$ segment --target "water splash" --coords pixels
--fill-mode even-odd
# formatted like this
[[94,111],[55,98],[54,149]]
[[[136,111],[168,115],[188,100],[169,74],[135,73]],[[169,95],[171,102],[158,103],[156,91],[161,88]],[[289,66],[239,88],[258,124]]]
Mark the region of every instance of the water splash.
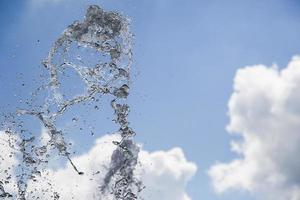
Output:
[[[21,154],[21,162],[17,177],[18,199],[25,200],[27,195],[28,180],[37,181],[36,177],[41,175],[41,166],[47,166],[49,155],[51,150],[57,150],[59,154],[67,159],[79,175],[84,175],[84,172],[80,171],[78,166],[72,161],[64,135],[64,131],[57,127],[57,120],[65,114],[67,110],[76,105],[98,100],[99,96],[112,96],[111,107],[114,110],[115,122],[119,127],[118,133],[122,136],[120,141],[114,141],[116,148],[111,157],[111,162],[106,175],[99,188],[102,195],[112,194],[116,200],[133,200],[138,198],[138,194],[141,190],[141,182],[135,178],[133,173],[137,164],[139,148],[133,140],[135,133],[129,126],[128,117],[130,109],[126,101],[129,94],[130,76],[130,67],[132,63],[132,34],[129,29],[129,20],[118,13],[114,12],[106,12],[98,6],[92,5],[87,10],[84,21],[76,21],[67,27],[67,28],[55,42],[48,55],[44,60],[42,64],[49,73],[50,78],[46,84],[39,87],[33,94],[34,98],[40,91],[49,91],[42,106],[35,106],[30,105],[29,108],[17,110],[17,116],[32,116],[40,121],[47,130],[50,139],[44,144],[40,145],[35,137],[22,128],[22,120],[17,121],[15,117],[7,121],[13,122],[6,126],[7,129],[11,129],[19,134],[17,149]],[[72,70],[80,79],[84,83],[82,95],[69,95],[64,91],[62,78],[68,70]],[[5,191],[2,182],[0,182],[0,197],[11,197],[13,196]],[[59,199],[59,194],[54,191],[53,196],[54,199]]]

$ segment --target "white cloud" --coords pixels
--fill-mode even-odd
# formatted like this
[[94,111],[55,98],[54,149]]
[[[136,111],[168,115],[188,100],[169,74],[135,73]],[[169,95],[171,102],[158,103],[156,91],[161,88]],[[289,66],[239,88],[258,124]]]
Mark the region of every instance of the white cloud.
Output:
[[[14,168],[18,163],[18,161],[15,156],[17,152],[12,146],[17,138],[12,135],[11,134],[0,131],[0,187],[1,189],[1,185],[5,191],[6,192],[11,193],[16,190],[16,184],[15,186],[16,181],[15,176],[13,176],[14,172]],[[4,193],[3,192],[0,188],[0,195]]]
[[186,194],[185,189],[188,182],[194,175],[197,169],[196,165],[186,160],[183,151],[179,148],[174,148],[168,151],[159,151],[151,153],[144,151],[140,152],[140,157],[141,165],[139,171],[144,171],[142,178],[143,182],[146,187],[143,194],[146,200],[190,200],[189,196]]
[[283,200],[300,200],[300,124],[300,57],[294,57],[285,69],[280,70],[275,67],[267,67],[263,65],[259,65],[247,67],[238,70],[234,82],[234,91],[229,102],[229,110],[230,122],[227,128],[229,132],[234,133],[241,136],[241,140],[236,141],[232,141],[231,145],[234,152],[238,153],[240,157],[228,163],[216,163],[209,171],[213,185],[216,191],[221,193],[230,189],[241,189],[246,190],[258,197],[262,199]]
[[[54,192],[58,193],[61,200],[99,199],[99,188],[109,165],[111,155],[115,147],[112,143],[112,141],[121,139],[116,135],[107,135],[96,140],[95,145],[85,154],[75,157],[72,159],[79,169],[85,173],[84,175],[78,175],[70,164],[59,168],[49,168],[43,171],[41,176],[35,181],[28,182],[27,199],[34,199],[38,196],[42,199],[53,199]],[[180,148],[175,148],[168,151],[159,151],[150,153],[144,150],[140,151],[139,164],[136,170],[136,175],[141,177],[146,188],[142,191],[141,195],[146,200],[191,200],[185,191],[187,182],[194,176],[197,169],[196,165],[186,160],[184,154]],[[3,148],[9,151],[7,146]],[[53,163],[49,163],[49,166],[53,166]],[[104,197],[108,200],[112,197]],[[2,152],[2,148],[0,145],[0,151]],[[56,162],[55,159],[50,162]],[[2,165],[0,165],[0,170],[2,169]],[[14,180],[11,184],[15,184]],[[17,188],[13,188],[15,192]],[[13,190],[9,190],[13,193]]]

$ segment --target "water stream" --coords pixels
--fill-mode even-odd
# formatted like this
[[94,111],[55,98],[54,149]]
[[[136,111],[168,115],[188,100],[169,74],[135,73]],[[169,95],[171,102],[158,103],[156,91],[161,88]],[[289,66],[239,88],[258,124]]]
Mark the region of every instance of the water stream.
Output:
[[[73,167],[78,176],[84,176],[85,172],[80,170],[80,165],[78,166],[72,161],[71,154],[69,150],[64,131],[57,126],[57,122],[68,110],[77,105],[97,101],[106,95],[112,98],[110,105],[114,113],[114,122],[120,127],[116,131],[121,137],[121,141],[114,141],[115,149],[111,157],[111,161],[103,181],[99,187],[101,195],[96,199],[104,199],[105,195],[110,194],[117,200],[132,200],[137,199],[142,187],[141,182],[134,177],[134,171],[137,164],[139,148],[133,139],[135,133],[128,122],[129,106],[126,102],[130,87],[130,69],[132,62],[132,42],[133,36],[130,30],[130,24],[128,19],[116,12],[108,12],[93,4],[87,9],[84,21],[76,21],[67,27],[54,43],[47,56],[42,63],[44,69],[48,74],[46,84],[40,86],[33,94],[37,96],[39,92],[47,92],[42,105],[19,108],[15,114],[7,115],[4,127],[10,139],[6,141],[15,152],[14,155],[19,155],[21,161],[16,175],[18,191],[14,195],[6,192],[4,182],[0,181],[0,198],[16,198],[22,200],[27,199],[28,193],[27,189],[29,180],[37,181],[36,176],[41,176],[41,170],[47,167],[50,151],[56,150],[59,155],[65,158]],[[38,138],[21,128],[23,121],[17,118],[31,118],[39,120],[49,135],[49,140],[43,143],[37,142]],[[63,89],[64,81],[61,77],[71,70],[78,76],[83,84],[83,92],[72,96],[65,93]],[[53,192],[53,199],[59,199],[59,193]],[[37,195],[35,199],[41,199]]]

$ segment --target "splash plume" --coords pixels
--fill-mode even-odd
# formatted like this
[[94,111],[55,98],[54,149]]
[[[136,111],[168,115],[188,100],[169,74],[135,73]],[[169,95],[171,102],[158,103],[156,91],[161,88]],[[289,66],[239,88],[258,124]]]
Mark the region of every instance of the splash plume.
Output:
[[[0,181],[0,197],[9,198],[13,196],[23,200],[27,199],[27,187],[30,180],[37,181],[36,176],[41,176],[41,171],[46,167],[52,151],[56,150],[60,156],[65,157],[72,166],[79,176],[84,176],[84,171],[72,161],[66,140],[64,131],[57,126],[57,122],[68,110],[77,105],[97,101],[106,95],[112,98],[110,103],[114,113],[114,122],[120,127],[116,132],[121,135],[121,140],[113,142],[116,148],[111,156],[111,161],[104,179],[99,185],[99,199],[105,199],[105,195],[112,194],[115,200],[132,200],[137,199],[142,187],[141,182],[134,177],[134,171],[137,164],[139,149],[133,139],[135,133],[129,125],[128,116],[130,109],[126,101],[129,94],[130,84],[130,69],[132,62],[132,34],[129,29],[129,20],[125,17],[116,12],[108,12],[95,5],[88,7],[84,21],[76,21],[67,27],[55,42],[42,64],[48,73],[48,81],[34,93],[37,97],[39,92],[47,91],[47,95],[44,100],[42,105],[18,109],[16,115],[8,115],[9,123],[5,123],[6,135],[17,135],[13,142],[17,145],[13,145],[21,158],[17,178],[18,194],[11,194],[5,191],[5,184]],[[22,128],[23,121],[16,119],[20,117],[33,117],[39,120],[49,135],[49,140],[45,143],[37,142],[38,138]],[[71,69],[84,84],[83,94],[69,95],[61,88],[64,83],[62,78]],[[53,190],[53,199],[59,199],[59,194]],[[37,195],[35,199],[41,199]]]

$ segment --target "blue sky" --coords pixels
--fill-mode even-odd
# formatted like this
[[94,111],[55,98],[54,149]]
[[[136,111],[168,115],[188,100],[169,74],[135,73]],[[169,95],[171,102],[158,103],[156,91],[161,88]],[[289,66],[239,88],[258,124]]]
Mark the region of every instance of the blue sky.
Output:
[[[1,87],[0,104],[5,106],[8,102],[13,105],[17,104],[13,91],[25,95],[31,90],[30,86],[20,89],[18,82],[13,80],[18,72],[22,72],[24,81],[30,82],[33,75],[38,74],[36,68],[47,53],[52,44],[66,26],[77,19],[81,19],[88,4],[98,4],[109,10],[117,10],[131,18],[133,31],[135,35],[133,74],[138,74],[133,79],[129,101],[132,109],[130,116],[131,124],[138,134],[136,139],[144,144],[144,148],[151,151],[161,149],[166,150],[178,145],[183,149],[187,158],[197,164],[199,169],[196,175],[189,184],[188,191],[193,200],[199,199],[212,200],[248,200],[255,199],[245,192],[229,192],[222,195],[216,195],[211,188],[209,178],[206,173],[210,166],[217,161],[228,161],[237,156],[230,151],[229,143],[232,136],[228,135],[225,128],[229,120],[227,116],[227,104],[233,89],[233,79],[237,69],[248,65],[259,64],[271,65],[276,62],[280,68],[285,66],[293,55],[299,54],[300,48],[300,11],[300,2],[295,0],[247,1],[158,0],[147,1],[143,0],[97,0],[92,1],[79,0],[75,2],[68,0],[31,0],[21,1],[1,0],[0,5],[0,21],[2,25],[0,33],[0,65],[1,69],[0,80]],[[90,144],[92,140],[87,139],[86,143]]]

